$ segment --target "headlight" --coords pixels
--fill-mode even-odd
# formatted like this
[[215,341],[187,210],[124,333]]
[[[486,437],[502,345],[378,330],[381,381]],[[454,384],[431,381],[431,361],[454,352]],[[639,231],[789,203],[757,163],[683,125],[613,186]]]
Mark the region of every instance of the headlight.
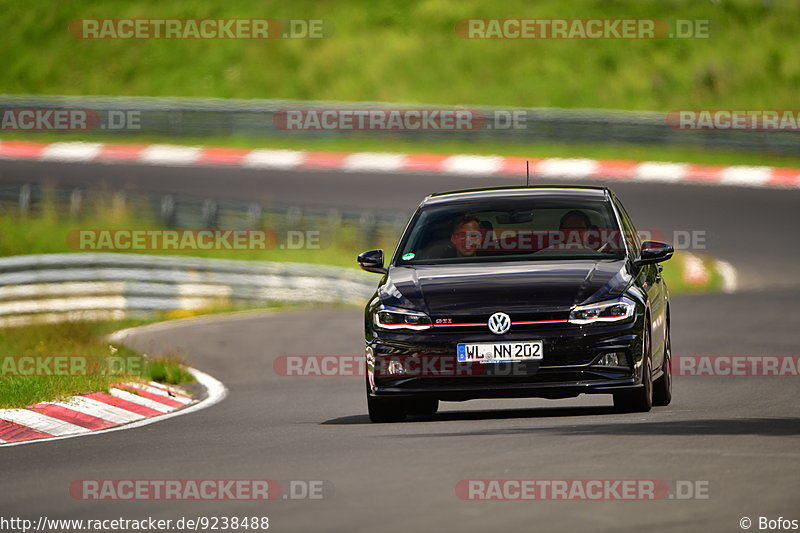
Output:
[[374,314],[374,323],[378,328],[391,330],[396,329],[425,330],[432,327],[432,321],[425,313],[398,308],[386,307],[380,307]]
[[573,324],[588,324],[596,322],[613,322],[624,321],[632,317],[635,311],[635,303],[627,298],[621,298],[616,300],[574,307],[570,314],[569,322]]

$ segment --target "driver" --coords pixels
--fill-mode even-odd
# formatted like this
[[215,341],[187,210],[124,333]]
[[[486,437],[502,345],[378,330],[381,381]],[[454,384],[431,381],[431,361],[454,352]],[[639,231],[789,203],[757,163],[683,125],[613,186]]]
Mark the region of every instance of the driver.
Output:
[[[560,247],[584,249],[596,249],[601,245],[597,241],[599,236],[595,232],[599,229],[591,224],[591,220],[585,212],[576,209],[568,212],[560,218],[559,230],[562,234],[563,242],[567,244]],[[588,230],[592,230],[591,235]]]
[[559,228],[562,231],[574,231],[587,230],[591,228],[591,222],[589,217],[582,210],[571,210],[561,217]]
[[446,241],[440,241],[428,247],[420,254],[420,258],[429,259],[457,258],[458,257],[474,257],[479,246],[481,233],[480,220],[476,215],[470,214],[465,214],[458,217],[453,223],[450,238]]

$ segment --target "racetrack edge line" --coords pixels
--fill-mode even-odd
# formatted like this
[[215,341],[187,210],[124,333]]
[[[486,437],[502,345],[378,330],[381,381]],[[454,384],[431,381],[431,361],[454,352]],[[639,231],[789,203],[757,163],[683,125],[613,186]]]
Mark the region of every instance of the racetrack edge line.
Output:
[[137,428],[171,418],[201,410],[212,406],[222,401],[227,395],[228,390],[223,383],[212,376],[194,368],[186,368],[206,390],[207,396],[202,400],[185,408],[160,415],[105,429],[83,433],[16,442],[11,442],[0,444],[0,448],[74,438],[90,436],[117,431]]

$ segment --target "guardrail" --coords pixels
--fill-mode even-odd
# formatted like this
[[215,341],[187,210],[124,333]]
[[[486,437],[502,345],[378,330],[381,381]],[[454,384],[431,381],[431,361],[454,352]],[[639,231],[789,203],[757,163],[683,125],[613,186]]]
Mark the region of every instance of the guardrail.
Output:
[[45,187],[35,184],[0,184],[0,214],[10,214],[22,216],[40,216],[47,211],[63,219],[77,219],[94,214],[122,213],[126,211],[142,220],[152,220],[167,228],[269,229],[279,232],[290,230],[322,230],[332,234],[344,227],[353,228],[360,248],[379,247],[382,242],[397,240],[409,218],[408,212],[379,210],[373,211],[331,207],[272,204],[227,200],[184,194],[162,194],[139,192],[85,190],[80,188]]
[[[79,109],[103,111],[138,111],[140,116],[139,129],[98,129],[80,132],[81,137],[94,134],[106,136],[112,133],[122,138],[126,135],[139,134],[193,137],[230,136],[257,138],[293,137],[298,138],[364,137],[431,141],[512,142],[532,143],[543,142],[578,144],[586,143],[601,144],[614,143],[687,146],[702,148],[721,148],[792,154],[800,153],[800,131],[773,131],[717,130],[699,131],[677,130],[667,125],[666,113],[589,109],[468,107],[483,113],[487,121],[485,127],[469,131],[285,131],[276,126],[275,116],[277,112],[289,109],[391,109],[408,108],[462,109],[454,106],[404,105],[375,102],[342,102],[271,100],[243,100],[175,98],[0,95],[0,109]],[[521,112],[520,128],[508,127],[509,117],[515,112]],[[63,132],[65,138],[69,138],[70,132]]]
[[78,253],[15,256],[0,258],[0,328],[39,322],[51,322],[80,319],[84,320],[117,319],[160,311],[201,309],[223,306],[252,306],[276,302],[363,304],[377,286],[377,277],[353,269],[292,263],[263,262],[112,253]]

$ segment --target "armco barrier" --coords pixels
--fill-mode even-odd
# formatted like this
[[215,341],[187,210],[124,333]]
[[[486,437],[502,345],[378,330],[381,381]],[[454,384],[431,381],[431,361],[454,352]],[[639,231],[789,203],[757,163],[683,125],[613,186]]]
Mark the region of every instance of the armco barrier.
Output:
[[[599,144],[614,143],[685,146],[701,148],[722,148],[793,154],[800,153],[800,131],[701,130],[693,131],[674,129],[667,124],[667,112],[654,112],[590,109],[469,107],[485,116],[485,126],[475,130],[465,131],[299,131],[284,131],[276,124],[275,115],[281,111],[303,109],[462,109],[457,107],[373,102],[345,102],[133,97],[6,95],[0,95],[0,110],[30,110],[75,109],[102,112],[137,112],[136,127],[116,130],[99,128],[80,132],[83,139],[95,133],[106,139],[112,134],[123,140],[126,135],[162,135],[174,137],[231,136],[258,138],[277,137],[300,138],[361,137],[431,141],[462,141],[499,143],[510,142],[548,142],[574,144]],[[509,127],[511,116],[520,116],[519,127]],[[64,139],[69,140],[70,134],[64,131]]]
[[0,258],[0,327],[74,319],[96,319],[117,318],[157,311],[190,310],[222,305],[257,305],[271,302],[330,303],[361,304],[368,298],[377,284],[377,277],[353,269],[292,263],[243,261],[174,256],[109,253],[76,253],[15,256]]

